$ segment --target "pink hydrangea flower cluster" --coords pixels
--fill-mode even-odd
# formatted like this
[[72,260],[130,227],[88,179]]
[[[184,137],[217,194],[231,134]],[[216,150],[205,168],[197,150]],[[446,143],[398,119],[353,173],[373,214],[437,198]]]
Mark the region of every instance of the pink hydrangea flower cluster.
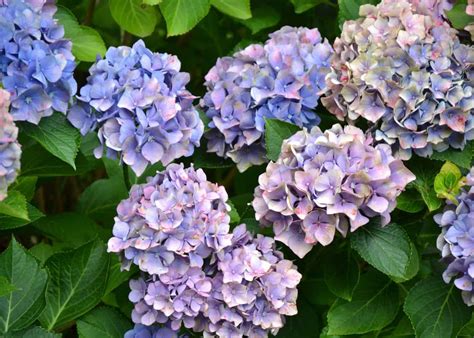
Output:
[[[450,147],[462,150],[468,140],[474,139],[474,89],[472,85],[473,76],[471,70],[474,60],[474,48],[460,43],[455,31],[447,22],[426,13],[432,10],[427,1],[384,0],[378,6],[366,5],[360,7],[361,19],[344,22],[342,34],[334,43],[335,54],[332,60],[332,71],[326,79],[328,87],[327,96],[321,99],[326,108],[341,120],[347,120],[351,123],[362,118],[373,125],[376,141],[383,141],[391,145],[397,157],[404,159],[410,158],[413,152],[424,157],[429,156],[435,151],[443,151]],[[435,2],[441,7],[442,2]]]
[[253,203],[257,218],[263,226],[273,225],[276,240],[283,242],[300,257],[305,256],[315,244],[329,245],[333,240],[337,229],[345,237],[349,229],[351,233],[369,222],[369,218],[380,217],[382,226],[390,222],[390,212],[396,207],[396,198],[415,177],[404,165],[402,161],[394,158],[390,146],[386,144],[372,145],[372,139],[365,136],[361,130],[353,126],[342,127],[338,124],[323,132],[316,126],[310,131],[305,130],[298,132],[283,142],[281,153],[277,161],[268,165],[265,173],[260,176]]

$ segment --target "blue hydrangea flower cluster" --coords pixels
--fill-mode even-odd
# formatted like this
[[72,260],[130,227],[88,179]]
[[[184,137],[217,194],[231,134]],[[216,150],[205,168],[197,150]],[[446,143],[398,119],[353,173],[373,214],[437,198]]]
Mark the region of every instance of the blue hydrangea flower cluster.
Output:
[[390,145],[380,144],[373,146],[371,137],[366,137],[361,130],[353,126],[342,127],[338,124],[323,132],[316,126],[310,131],[305,130],[298,132],[283,142],[281,153],[277,161],[269,163],[265,172],[259,178],[259,185],[255,190],[253,205],[257,218],[263,226],[273,225],[275,239],[284,243],[301,258],[307,254],[315,244],[329,245],[333,240],[337,229],[345,237],[350,228],[351,232],[368,223],[371,218],[380,217],[382,226],[390,222],[390,213],[396,206],[396,198],[415,177],[404,165],[402,161],[393,157]]
[[194,96],[185,87],[190,79],[188,73],[180,72],[181,64],[177,57],[169,54],[154,53],[147,48],[141,39],[131,47],[122,46],[109,48],[104,59],[100,59],[91,67],[87,85],[81,88],[77,103],[71,109],[68,115],[70,122],[84,134],[97,129],[101,145],[95,152],[96,157],[101,157],[105,146],[108,156],[113,158],[119,156],[121,160],[132,168],[137,175],[141,175],[149,163],[153,164],[160,161],[165,165],[180,157],[192,155],[195,146],[199,146],[204,127],[197,111],[193,105]]
[[474,62],[474,47],[461,44],[454,30],[444,20],[437,20],[431,15],[420,14],[409,0],[385,0],[377,6],[369,5],[361,6],[360,11],[361,18],[355,21],[348,21],[344,24],[341,36],[334,43],[335,54],[332,60],[332,71],[326,79],[328,87],[327,96],[321,99],[324,105],[341,120],[347,119],[351,123],[359,119],[364,119],[373,124],[376,141],[384,141],[392,146],[396,156],[402,159],[409,159],[413,152],[424,157],[429,156],[435,151],[443,151],[450,147],[458,149],[464,148],[466,141],[474,139],[474,90],[472,85],[473,75],[471,69]]
[[73,75],[75,67],[75,59],[71,52],[72,46],[71,42],[64,39],[64,28],[56,22],[53,16],[56,11],[54,0],[41,1],[33,0],[2,0],[0,4],[0,79],[4,88],[11,93],[11,113],[14,119],[20,121],[28,121],[37,125],[42,117],[51,116],[55,110],[66,114],[72,96],[76,95],[77,85]]
[[182,335],[178,334],[177,332],[167,327],[147,326],[140,324],[136,324],[133,329],[130,330],[125,333],[124,338],[189,338],[189,336],[184,334]]
[[8,110],[10,106],[10,94],[6,91],[0,88],[0,201],[6,198],[8,186],[15,181],[18,172],[20,168],[21,147],[17,140],[18,133],[18,129],[15,125],[12,117]]
[[470,306],[474,305],[474,167],[467,177],[467,188],[463,189],[460,194],[456,197],[457,204],[452,201],[447,200],[447,204],[442,213],[435,215],[434,219],[436,223],[440,225],[442,229],[437,241],[437,245],[442,254],[443,259],[449,263],[447,268],[443,275],[445,282],[448,283],[453,279],[456,287],[462,290],[462,295],[465,303]]
[[296,314],[297,285],[301,278],[293,262],[284,259],[283,254],[276,250],[273,239],[259,235],[254,238],[246,229],[244,224],[237,226],[231,234],[229,227],[229,206],[226,202],[228,198],[224,188],[207,181],[204,171],[191,168],[184,169],[183,165],[170,164],[164,172],[159,173],[145,184],[133,187],[129,199],[122,201],[118,207],[118,214],[113,230],[114,235],[109,241],[107,250],[120,254],[124,268],[128,269],[131,263],[138,265],[142,273],[140,279],[130,281],[131,291],[128,298],[134,303],[132,319],[138,326],[128,334],[132,337],[141,334],[154,334],[158,327],[166,327],[171,337],[183,327],[212,336],[225,337],[267,337],[269,333],[276,333],[284,324],[284,316]]
[[263,45],[254,44],[232,56],[218,59],[216,64],[205,77],[208,91],[200,103],[210,120],[208,137],[208,151],[213,152],[222,157],[229,157],[236,163],[239,170],[243,171],[253,165],[266,163],[264,140],[265,118],[274,118],[293,123],[299,126],[310,127],[319,124],[319,118],[314,111],[321,93],[326,89],[325,78],[329,71],[330,60],[333,50],[327,40],[323,40],[317,29],[295,28],[286,26],[270,35],[270,39]]

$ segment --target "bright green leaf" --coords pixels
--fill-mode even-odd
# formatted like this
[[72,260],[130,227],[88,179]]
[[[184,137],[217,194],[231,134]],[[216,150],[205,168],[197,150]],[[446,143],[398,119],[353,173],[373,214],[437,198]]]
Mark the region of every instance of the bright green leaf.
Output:
[[415,330],[417,337],[424,338],[443,338],[456,337],[459,332],[471,317],[471,312],[463,302],[459,293],[454,284],[448,285],[443,282],[440,276],[436,276],[421,281],[414,286],[409,292],[406,298],[404,306],[404,311],[408,316]]
[[351,245],[360,255],[366,261],[380,271],[389,276],[404,280],[409,279],[408,273],[408,269],[412,252],[411,241],[404,229],[398,225],[393,223],[386,226],[382,227],[376,222],[375,222],[360,228],[351,235]]
[[143,4],[152,6],[160,4],[163,1],[161,0],[142,0]]
[[236,18],[245,20],[251,18],[252,16],[250,5],[250,0],[210,0],[211,5],[212,5],[216,8],[223,13]]
[[104,294],[107,281],[107,274],[109,266],[109,258],[103,243],[97,240],[84,245],[73,251],[55,254],[48,259],[45,265],[49,272],[50,276],[46,294],[46,307],[40,318],[41,324],[49,330],[60,327],[88,312],[90,310],[97,305]]
[[13,330],[20,330],[32,324],[44,308],[45,302],[44,290],[47,282],[48,276],[45,270],[39,267],[38,262],[29,254],[25,250],[13,237],[9,246],[0,256],[0,276],[6,277],[7,281],[17,289],[7,296],[0,298],[0,332],[7,332]]
[[462,180],[462,174],[459,168],[454,164],[448,161],[442,166],[440,172],[436,176],[434,182],[434,189],[438,197],[442,198],[446,198],[456,202],[456,197],[464,184],[464,180]]
[[143,4],[141,0],[109,0],[109,6],[112,16],[122,29],[130,33],[139,37],[145,37],[152,34],[158,21],[158,14],[155,7]]
[[10,294],[17,289],[15,286],[16,285],[11,284],[9,280],[4,276],[0,276],[0,297],[4,297]]
[[[159,5],[163,16],[166,22],[168,36],[174,36],[186,33],[196,26],[208,13],[210,8],[210,0],[163,0]],[[119,2],[123,0],[115,0]]]
[[63,25],[65,30],[65,38],[72,40],[72,51],[74,55],[79,61],[94,62],[96,59],[97,55],[104,56],[106,51],[105,43],[99,33],[91,27],[80,25],[72,12],[65,7],[59,6],[55,16],[58,19],[59,23]]
[[434,182],[438,167],[431,161],[423,160],[417,160],[410,166],[410,170],[414,173],[416,177],[415,181],[411,183],[420,193],[425,203],[430,211],[434,211],[438,209],[442,205],[442,201],[437,197],[434,188]]
[[324,0],[290,0],[294,7],[295,11],[295,13],[299,14],[304,12],[314,7],[319,4],[324,2]]
[[267,158],[275,162],[280,154],[281,148],[283,141],[291,136],[295,133],[300,130],[299,126],[275,119],[265,119],[265,141],[267,152]]
[[396,317],[399,308],[398,291],[397,286],[390,280],[379,274],[370,273],[361,277],[360,282],[354,293],[352,300],[349,302],[338,298],[328,312],[327,317],[329,330],[328,335],[337,335],[360,334],[382,329]]
[[112,338],[123,337],[125,332],[132,327],[132,323],[124,316],[112,308],[103,306],[95,309],[79,319],[77,322],[77,327],[79,338],[104,338],[108,337]]
[[[339,297],[349,301],[352,299],[352,295],[359,282],[360,273],[358,263],[351,254],[350,250],[341,254],[334,255],[330,255],[327,260],[324,261],[323,269],[324,273],[324,280],[330,291]],[[337,261],[337,265],[333,263]]]
[[252,18],[245,20],[241,20],[240,22],[251,30],[252,34],[255,34],[259,32],[264,29],[272,27],[278,24],[281,17],[279,12],[272,7],[268,6],[263,6],[252,9]]
[[0,215],[0,230],[4,230],[18,228],[29,224],[39,219],[45,215],[32,205],[28,203],[27,204],[28,220],[22,218],[18,218],[5,215]]
[[75,159],[79,149],[80,141],[80,134],[78,130],[68,123],[64,115],[56,113],[51,116],[43,119],[38,125],[28,123],[23,125],[23,129],[27,135],[34,139],[44,147],[48,151],[56,157],[69,164],[72,168],[76,169],[75,163]]
[[230,222],[231,224],[235,224],[240,222],[240,216],[236,208],[233,204],[231,200],[228,200],[227,203],[228,204],[230,205],[231,209],[229,213],[230,218]]
[[[7,196],[7,198],[0,202],[0,214],[5,215],[24,220],[28,221],[30,220],[28,214],[27,203],[26,199],[20,192],[16,191],[10,191]],[[2,227],[0,224],[0,228]]]
[[448,18],[451,22],[452,26],[457,29],[463,29],[469,24],[474,22],[474,16],[471,16],[466,13],[466,4],[465,2],[463,3],[459,3],[455,4],[453,8],[449,11],[445,12]]

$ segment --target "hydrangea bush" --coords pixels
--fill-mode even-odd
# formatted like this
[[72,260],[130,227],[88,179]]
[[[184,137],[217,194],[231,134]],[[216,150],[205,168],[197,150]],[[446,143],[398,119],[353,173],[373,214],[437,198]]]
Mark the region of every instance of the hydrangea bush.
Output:
[[302,0],[0,0],[0,337],[246,338],[383,337],[473,337],[474,271],[474,142],[473,49],[470,33],[474,25],[472,0]]

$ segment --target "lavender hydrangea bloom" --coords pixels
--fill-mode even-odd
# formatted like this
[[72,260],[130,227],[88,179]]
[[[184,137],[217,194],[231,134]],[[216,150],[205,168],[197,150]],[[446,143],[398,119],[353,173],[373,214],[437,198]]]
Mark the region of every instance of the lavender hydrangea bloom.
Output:
[[133,186],[128,199],[122,201],[117,208],[118,215],[115,219],[115,224],[113,228],[113,236],[108,243],[108,251],[120,253],[123,268],[128,268],[133,261],[141,270],[153,274],[160,274],[167,273],[171,266],[175,269],[195,267],[201,268],[204,260],[213,252],[231,244],[231,237],[229,230],[229,215],[230,207],[227,203],[228,197],[224,187],[208,182],[204,172],[200,169],[186,168],[182,165],[170,164],[165,171],[159,173],[145,184]]
[[15,125],[11,116],[8,111],[10,104],[10,96],[8,92],[0,88],[0,202],[7,196],[7,189],[10,184],[15,181],[18,172],[20,168],[21,147],[17,140],[18,129]]
[[118,157],[132,168],[137,175],[141,175],[149,163],[153,164],[160,161],[165,165],[182,156],[191,156],[195,146],[199,146],[204,129],[204,125],[192,103],[195,98],[185,87],[189,80],[189,73],[180,72],[180,62],[177,57],[169,54],[154,53],[147,48],[141,39],[131,47],[122,46],[109,48],[104,59],[100,59],[91,67],[87,85],[81,88],[77,103],[71,108],[68,117],[72,124],[84,134],[96,129],[102,146],[95,150],[96,157],[101,157],[105,148],[109,157]]
[[125,333],[124,338],[187,338],[187,335],[178,335],[178,333],[166,327],[161,327],[147,326],[139,324],[136,324],[134,328],[130,330]]
[[11,113],[14,120],[28,121],[37,125],[42,117],[50,116],[55,111],[66,113],[70,100],[77,90],[77,85],[73,77],[73,73],[75,66],[75,59],[71,52],[72,46],[71,42],[64,39],[64,30],[53,17],[56,11],[56,7],[53,0],[38,1],[34,0],[5,0],[0,2],[0,79],[5,89],[9,91],[12,96],[11,101]]
[[208,91],[200,103],[210,120],[208,137],[208,151],[223,157],[229,157],[236,163],[239,170],[243,171],[251,166],[266,163],[264,139],[265,118],[274,118],[294,123],[299,126],[310,127],[319,124],[319,118],[314,112],[320,95],[326,88],[325,77],[329,71],[330,60],[333,50],[327,40],[323,40],[317,29],[295,28],[286,26],[271,34],[269,39],[263,46],[254,44],[230,57],[220,58],[205,78]]
[[336,230],[346,237],[348,229],[352,232],[369,222],[369,218],[380,216],[382,226],[390,222],[390,212],[396,207],[396,198],[415,177],[400,160],[393,158],[390,146],[386,144],[372,145],[372,139],[365,136],[361,130],[353,126],[335,125],[330,129],[323,132],[316,126],[310,132],[304,129],[283,142],[281,154],[276,163],[269,163],[266,172],[259,177],[259,185],[255,190],[255,197],[253,203],[257,218],[263,226],[273,225],[276,240],[283,242],[301,258],[316,244],[329,245],[333,240]]
[[453,278],[455,278],[455,286],[462,290],[463,298],[466,304],[470,306],[474,305],[474,289],[472,285],[474,281],[474,168],[472,168],[470,173],[466,178],[467,187],[463,189],[456,198],[457,203],[447,200],[446,205],[442,213],[435,215],[434,221],[442,227],[442,231],[437,240],[437,247],[441,252],[444,260],[450,263],[443,276],[447,284]]
[[[198,332],[204,332],[204,337],[268,337],[269,333],[276,334],[284,324],[284,315],[296,315],[297,286],[302,276],[297,271],[292,262],[283,259],[282,252],[276,251],[273,239],[259,235],[256,239],[247,231],[245,225],[240,225],[234,230],[231,244],[219,251],[215,252],[207,265],[201,268],[187,266],[171,267],[167,273],[144,277],[130,282],[131,290],[129,298],[135,305],[132,314],[133,321],[141,325],[149,325],[163,324],[176,332],[182,326]],[[239,262],[240,280],[236,282],[237,277],[236,266],[233,262]]]
[[[445,21],[436,19],[425,10],[419,9],[408,0],[385,0],[377,6],[365,5],[360,8],[361,18],[355,21],[347,21],[344,25],[341,37],[334,42],[335,54],[331,61],[332,71],[326,79],[328,88],[327,95],[322,101],[329,111],[342,120],[347,119],[351,123],[361,118],[374,124],[375,138],[391,145],[396,156],[402,159],[409,159],[413,152],[424,157],[429,156],[435,151],[443,151],[450,147],[458,149],[464,148],[466,141],[474,139],[474,95],[471,69],[474,62],[474,47],[461,44],[454,29]],[[426,5],[428,1],[418,2]],[[442,2],[431,2],[438,5]]]

